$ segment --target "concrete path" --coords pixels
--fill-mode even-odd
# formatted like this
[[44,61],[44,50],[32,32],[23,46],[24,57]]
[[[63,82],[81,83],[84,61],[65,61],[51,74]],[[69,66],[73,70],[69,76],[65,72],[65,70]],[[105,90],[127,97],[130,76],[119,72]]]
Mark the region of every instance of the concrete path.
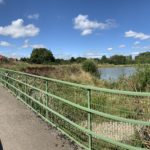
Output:
[[14,97],[13,95],[0,85],[0,137],[3,147],[4,150],[77,150],[78,148],[72,144],[66,139],[61,135],[62,134],[52,127],[48,126],[45,122],[38,117],[29,109],[21,102]]

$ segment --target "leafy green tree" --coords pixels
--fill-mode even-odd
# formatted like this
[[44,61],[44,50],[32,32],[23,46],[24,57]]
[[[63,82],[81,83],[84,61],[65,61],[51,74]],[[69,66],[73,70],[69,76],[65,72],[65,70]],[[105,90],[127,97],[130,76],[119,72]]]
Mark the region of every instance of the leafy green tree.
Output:
[[21,60],[19,61],[25,62],[29,62],[29,58],[25,57],[23,57],[19,59]]
[[120,64],[126,64],[126,57],[122,55],[115,55],[111,57],[110,58],[110,63],[117,65]]
[[132,64],[133,63],[132,56],[130,55],[128,56],[126,56],[126,64]]
[[73,57],[71,57],[70,62],[72,63],[76,61],[77,60]]
[[150,63],[150,52],[143,52],[145,53],[141,53],[137,56],[135,58],[136,63],[140,63],[141,64],[146,63]]
[[30,61],[33,63],[41,64],[45,63],[54,62],[55,60],[55,59],[51,51],[46,49],[47,48],[36,48],[35,50],[34,48],[31,54]]
[[76,60],[77,63],[81,63],[85,61],[87,58],[83,57],[77,57]]
[[102,63],[108,63],[108,60],[106,56],[104,55],[103,55],[100,61]]
[[93,58],[93,60],[95,63],[99,63],[100,61],[100,59],[98,58]]

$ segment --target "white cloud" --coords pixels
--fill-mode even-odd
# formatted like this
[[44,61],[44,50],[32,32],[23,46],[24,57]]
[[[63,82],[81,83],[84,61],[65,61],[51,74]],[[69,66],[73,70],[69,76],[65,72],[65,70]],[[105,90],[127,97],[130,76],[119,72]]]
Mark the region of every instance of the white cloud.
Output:
[[118,46],[120,47],[118,48],[125,48],[127,46],[123,44]]
[[30,37],[36,36],[39,32],[41,30],[37,27],[36,27],[32,24],[24,25],[24,20],[22,19],[18,19],[14,21],[12,21],[11,25],[6,26],[2,27],[4,26],[0,26],[0,35],[7,36],[11,36],[13,38]]
[[136,41],[135,40],[134,45],[136,45],[140,44],[140,41]]
[[30,46],[33,48],[44,48],[46,47],[42,44],[35,44]]
[[131,30],[130,30],[126,32],[125,33],[125,37],[131,37],[136,39],[143,40],[150,39],[150,35],[145,34],[141,32],[135,32]]
[[39,14],[37,13],[35,14],[31,14],[27,16],[29,20],[30,19],[39,19]]
[[7,47],[12,45],[8,42],[4,41],[0,41],[0,46],[2,46]]
[[111,48],[107,48],[108,51],[110,51],[114,49],[110,47]]
[[92,29],[86,29],[82,31],[81,35],[85,36],[84,35],[92,34],[93,30],[92,32]]
[[84,35],[82,36],[92,34],[95,29],[104,30],[112,28],[117,26],[116,22],[115,21],[110,19],[105,21],[105,22],[92,21],[88,19],[88,15],[81,15],[83,14],[78,15],[78,16],[74,18],[73,23],[74,21],[74,28],[81,31],[81,35]]
[[22,48],[44,48],[46,47],[42,44],[30,44],[29,40],[27,38],[24,42],[24,45],[23,43]]
[[0,0],[0,4],[3,4],[4,2],[4,0]]

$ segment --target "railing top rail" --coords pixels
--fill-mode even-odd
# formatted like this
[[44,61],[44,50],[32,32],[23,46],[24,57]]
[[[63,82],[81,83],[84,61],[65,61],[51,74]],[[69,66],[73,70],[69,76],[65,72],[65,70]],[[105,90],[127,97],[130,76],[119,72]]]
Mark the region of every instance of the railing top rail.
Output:
[[41,76],[27,73],[19,71],[17,71],[9,69],[4,68],[0,68],[0,70],[2,70],[16,73],[29,76],[32,77],[40,78],[41,79],[55,82],[64,84],[77,87],[89,90],[92,90],[102,92],[110,93],[115,94],[119,94],[133,96],[148,96],[148,97],[150,96],[150,92],[137,92],[127,91],[119,90],[109,89],[96,87],[88,85],[84,85],[75,83],[73,83],[66,81],[55,79]]

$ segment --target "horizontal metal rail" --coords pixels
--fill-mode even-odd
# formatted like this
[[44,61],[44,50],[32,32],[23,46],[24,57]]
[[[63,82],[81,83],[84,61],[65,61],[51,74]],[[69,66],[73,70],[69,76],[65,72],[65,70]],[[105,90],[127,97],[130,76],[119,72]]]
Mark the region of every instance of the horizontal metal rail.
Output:
[[[136,147],[117,141],[99,134],[95,133],[90,127],[92,123],[91,116],[92,114],[96,115],[112,120],[119,122],[128,123],[135,125],[148,126],[150,127],[150,122],[146,121],[130,119],[125,118],[109,114],[95,110],[91,108],[90,107],[90,97],[88,94],[88,98],[89,106],[85,107],[75,103],[68,100],[55,95],[49,92],[47,92],[47,85],[45,91],[41,89],[17,79],[9,74],[14,73],[20,75],[25,75],[23,76],[29,77],[38,78],[45,81],[51,81],[77,87],[82,88],[88,91],[94,90],[95,91],[110,93],[115,94],[120,94],[124,95],[135,96],[150,97],[150,93],[146,92],[145,93],[139,92],[132,92],[115,90],[100,88],[83,85],[68,82],[49,78],[44,77],[30,74],[16,71],[2,68],[0,68],[0,79],[3,84],[7,87],[9,86],[15,90],[19,93],[23,95],[27,98],[41,107],[45,110],[55,115],[68,123],[76,128],[80,130],[89,136],[88,146],[83,144],[71,136],[58,126],[56,127],[60,130],[70,138],[76,142],[82,147],[86,149],[92,150],[92,137],[96,137],[95,138],[120,147],[123,148],[131,150],[142,150],[145,148]],[[88,129],[79,125],[61,114],[42,103],[38,101],[34,98],[32,96],[28,95],[26,91],[25,92],[15,86],[16,85],[10,84],[12,83],[17,83],[22,85],[27,88],[30,88],[42,93],[47,96],[51,97],[66,104],[78,109],[84,111],[88,114],[88,119],[87,119],[89,127]],[[18,96],[18,98],[22,101],[40,116],[46,121],[52,124],[53,126],[56,123],[52,123],[51,120],[44,116],[35,110],[31,105],[26,102],[26,99],[21,98],[23,97]]]

